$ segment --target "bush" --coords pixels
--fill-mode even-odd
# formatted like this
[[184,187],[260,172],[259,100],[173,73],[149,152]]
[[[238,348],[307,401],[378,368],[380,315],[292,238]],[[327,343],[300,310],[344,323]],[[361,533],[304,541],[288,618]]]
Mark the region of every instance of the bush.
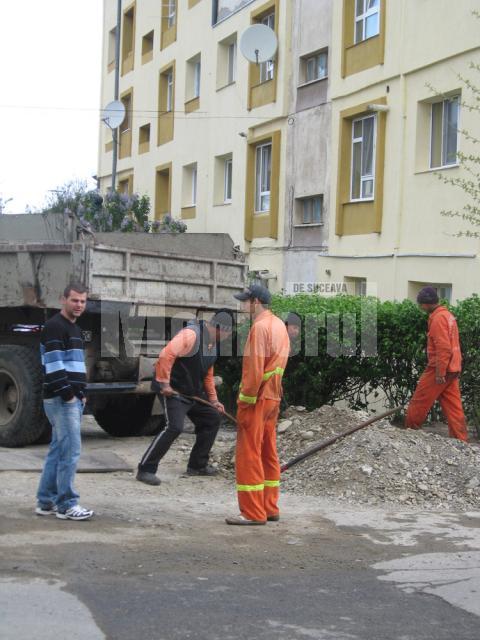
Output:
[[135,193],[131,195],[109,190],[103,197],[97,190],[87,190],[85,182],[72,181],[55,190],[55,196],[50,196],[46,206],[42,212],[72,212],[79,218],[83,225],[90,228],[95,232],[107,232],[116,231],[129,232],[184,233],[188,228],[183,221],[174,219],[169,215],[165,215],[161,221],[150,221],[149,216],[151,207],[149,197],[145,195],[141,196]]
[[[408,401],[426,364],[426,344],[427,316],[412,301],[394,302],[381,302],[376,299],[351,296],[322,297],[314,295],[275,296],[272,302],[272,311],[284,319],[290,311],[302,317],[301,349],[293,349],[298,353],[290,358],[284,380],[284,393],[289,404],[306,406],[309,410],[344,399],[351,408],[374,408],[374,398],[385,397],[387,407],[404,406]],[[480,332],[480,297],[474,296],[450,307],[457,319],[461,338],[464,361],[462,388],[466,412],[475,423],[480,422],[480,353],[478,349],[478,336]],[[224,379],[223,398],[228,406],[232,407],[236,397],[241,376],[241,356],[221,358],[217,369]],[[376,336],[377,350],[375,355],[369,354],[367,337]],[[249,327],[239,327],[240,336],[245,335]],[[307,329],[316,324],[318,333]],[[316,349],[318,355],[307,355]]]

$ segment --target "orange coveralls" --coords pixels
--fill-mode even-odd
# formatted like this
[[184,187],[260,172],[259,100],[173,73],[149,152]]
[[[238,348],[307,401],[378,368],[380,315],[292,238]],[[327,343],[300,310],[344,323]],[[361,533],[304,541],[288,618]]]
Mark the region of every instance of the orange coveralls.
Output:
[[290,343],[285,324],[268,309],[257,316],[250,330],[244,350],[242,374],[237,414],[238,426],[236,452],[236,476],[238,500],[241,513],[249,520],[265,521],[267,516],[278,515],[278,503],[280,479],[280,468],[276,444],[276,427],[282,393],[282,376],[288,360]]
[[[459,382],[459,377],[461,370],[461,353],[458,329],[455,317],[445,307],[439,306],[429,315],[428,324],[427,353],[428,359],[427,368],[420,378],[416,389],[407,409],[406,418],[406,426],[410,428],[419,429],[426,418],[434,402],[438,399],[448,423],[449,435],[460,440],[467,441],[467,436],[466,422],[463,410]],[[445,377],[446,382],[442,384],[436,384],[436,377]]]

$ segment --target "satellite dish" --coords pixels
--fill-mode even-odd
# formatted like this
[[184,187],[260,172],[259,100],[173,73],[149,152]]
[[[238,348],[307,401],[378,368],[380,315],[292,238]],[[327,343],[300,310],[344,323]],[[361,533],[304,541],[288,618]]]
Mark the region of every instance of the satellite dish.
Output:
[[116,129],[123,121],[125,117],[126,112],[125,107],[122,101],[117,100],[111,102],[102,110],[101,115],[101,120],[111,129]]
[[258,63],[266,62],[274,57],[278,47],[278,41],[275,33],[269,26],[262,24],[255,24],[246,29],[243,33],[240,40],[240,49],[244,57],[251,62]]

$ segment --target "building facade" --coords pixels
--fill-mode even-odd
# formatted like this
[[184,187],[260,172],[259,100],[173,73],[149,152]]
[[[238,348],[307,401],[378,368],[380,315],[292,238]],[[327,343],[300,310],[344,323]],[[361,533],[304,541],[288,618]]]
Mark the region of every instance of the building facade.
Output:
[[330,88],[332,109],[331,201],[328,255],[319,256],[317,279],[345,282],[352,293],[370,292],[384,299],[413,298],[424,284],[435,284],[441,295],[455,301],[480,290],[479,241],[454,236],[462,227],[462,219],[441,216],[441,210],[460,210],[468,201],[463,191],[441,182],[440,178],[461,178],[466,176],[458,161],[458,153],[476,153],[474,146],[460,131],[479,137],[478,111],[470,111],[466,105],[475,101],[460,77],[475,79],[470,62],[480,63],[479,21],[473,14],[479,2],[467,0],[453,4],[447,0],[424,0],[417,2],[390,0],[341,0],[333,5]]
[[[466,177],[457,153],[476,153],[475,145],[462,130],[479,139],[478,110],[467,109],[476,100],[461,77],[476,80],[470,63],[479,63],[477,0],[421,0],[138,0],[122,5],[120,97],[128,112],[119,130],[118,189],[150,195],[153,216],[160,220],[166,213],[186,221],[189,232],[226,232],[247,256],[251,277],[267,284],[274,291],[294,292],[313,284],[321,293],[340,291],[377,295],[383,299],[413,298],[424,284],[435,284],[441,295],[454,301],[480,291],[479,241],[454,235],[463,228],[461,219],[441,216],[441,210],[461,210],[468,200],[464,192],[440,180]],[[275,30],[279,44],[274,60],[258,65],[249,63],[240,53],[240,35],[252,24],[263,23]],[[116,0],[104,0],[104,57],[102,71],[102,107],[114,98]],[[106,126],[101,132],[98,173],[103,191],[111,184],[112,138]]]
[[[189,232],[224,232],[230,234],[239,249],[247,253],[252,277],[266,281],[273,291],[281,288],[285,240],[284,207],[286,188],[287,123],[290,105],[292,3],[286,0],[138,0],[132,3],[122,2],[119,96],[128,114],[119,129],[117,186],[119,190],[150,195],[154,219],[161,219],[166,213],[186,221]],[[254,23],[264,23],[276,32],[279,44],[274,60],[257,65],[250,63],[240,53],[240,36]],[[114,99],[116,0],[104,0],[104,36],[101,101],[103,106]],[[98,174],[101,189],[106,192],[111,183],[113,141],[108,126],[101,131]]]

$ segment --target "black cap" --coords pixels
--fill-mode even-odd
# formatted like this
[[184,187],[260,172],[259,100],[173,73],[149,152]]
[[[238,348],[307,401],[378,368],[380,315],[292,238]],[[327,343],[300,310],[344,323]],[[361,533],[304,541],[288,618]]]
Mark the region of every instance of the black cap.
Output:
[[257,284],[253,284],[246,288],[243,292],[238,294],[234,294],[234,298],[240,301],[243,301],[257,299],[261,304],[269,305],[271,301],[271,293],[267,288]]
[[301,327],[302,323],[301,319],[296,313],[290,312],[289,313],[287,317],[284,321],[286,325],[297,326]]
[[420,304],[436,304],[439,302],[439,298],[437,292],[435,288],[431,286],[426,286],[420,290],[417,296],[417,302]]
[[214,326],[223,331],[231,332],[233,331],[234,321],[233,313],[227,309],[220,309],[208,321],[210,325]]

